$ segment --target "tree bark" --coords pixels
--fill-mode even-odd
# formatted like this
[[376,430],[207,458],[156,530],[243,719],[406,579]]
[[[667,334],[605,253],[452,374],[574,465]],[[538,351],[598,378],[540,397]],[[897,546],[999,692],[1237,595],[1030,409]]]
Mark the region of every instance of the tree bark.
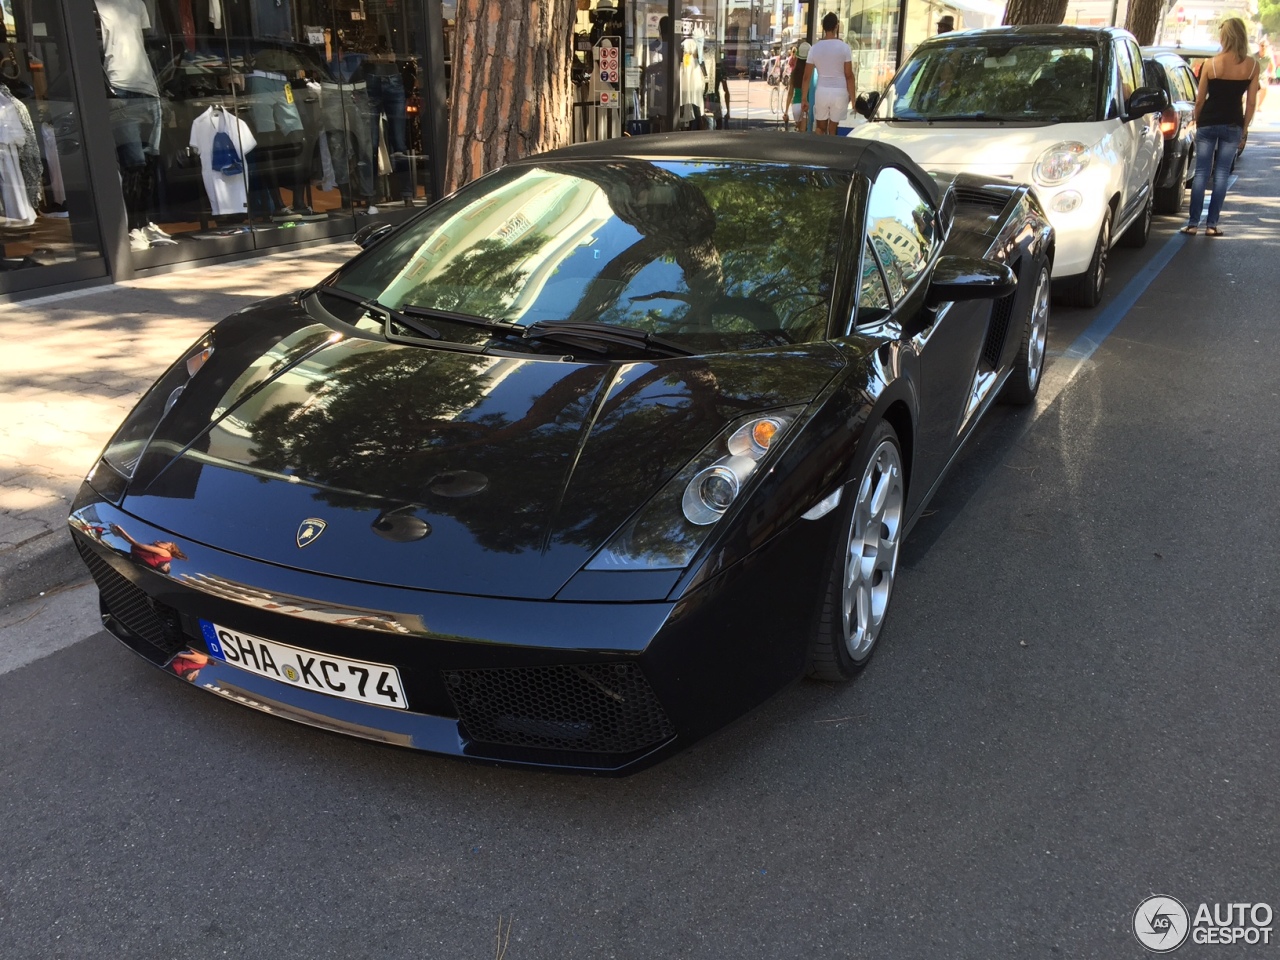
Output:
[[570,139],[572,91],[569,73],[575,0],[458,0],[456,16],[456,38],[452,64],[450,131],[445,188],[449,193],[486,172],[520,157],[567,144]]
[[1067,11],[1069,0],[1009,0],[1005,12],[1003,23],[1007,25],[1048,24],[1062,24]]
[[1162,19],[1169,7],[1167,0],[1130,0],[1124,27],[1134,34],[1140,46],[1154,43],[1155,35]]

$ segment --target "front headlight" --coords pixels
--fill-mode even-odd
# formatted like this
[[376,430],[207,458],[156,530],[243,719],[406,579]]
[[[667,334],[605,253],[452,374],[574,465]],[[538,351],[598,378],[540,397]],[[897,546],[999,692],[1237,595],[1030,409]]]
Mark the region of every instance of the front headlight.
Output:
[[1051,187],[1063,184],[1084,170],[1089,161],[1089,148],[1084,144],[1072,141],[1064,141],[1054,145],[1043,152],[1033,167],[1033,180],[1042,186]]
[[156,382],[131,411],[107,445],[100,458],[127,481],[131,479],[145,450],[159,425],[172,408],[192,378],[197,375],[214,352],[213,336],[211,330],[185,352]]
[[670,481],[585,565],[588,570],[683,569],[707,538],[713,526],[737,500],[750,479],[804,407],[797,406],[739,419],[724,431]]

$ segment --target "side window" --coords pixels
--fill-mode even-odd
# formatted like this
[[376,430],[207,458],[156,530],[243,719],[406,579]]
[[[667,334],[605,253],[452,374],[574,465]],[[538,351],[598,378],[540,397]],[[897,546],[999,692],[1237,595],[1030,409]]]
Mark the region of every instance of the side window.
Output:
[[866,228],[866,236],[875,249],[885,270],[889,293],[894,302],[905,296],[924,272],[938,239],[937,216],[932,205],[903,172],[895,168],[884,168],[870,191]]
[[1190,68],[1185,65],[1179,68],[1181,99],[1192,101],[1196,99],[1198,83],[1194,74]]
[[887,290],[869,240],[864,246],[858,293],[856,323],[860,325],[877,322],[887,316],[891,306]]
[[1128,43],[1118,41],[1113,48],[1115,53],[1119,75],[1121,104],[1127,104],[1130,97],[1139,85],[1139,75],[1135,66]]
[[[1149,85],[1144,76],[1143,65],[1143,61],[1140,48],[1134,41],[1130,40],[1125,42],[1129,50],[1130,57],[1135,66],[1135,78],[1139,87]],[[1163,84],[1157,83],[1157,87],[1163,88]]]

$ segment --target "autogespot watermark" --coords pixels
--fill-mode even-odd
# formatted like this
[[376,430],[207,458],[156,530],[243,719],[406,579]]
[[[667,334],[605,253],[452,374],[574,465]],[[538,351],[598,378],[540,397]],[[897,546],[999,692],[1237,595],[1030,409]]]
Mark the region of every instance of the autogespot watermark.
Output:
[[1142,946],[1153,953],[1168,953],[1174,951],[1189,939],[1196,944],[1271,944],[1273,911],[1267,903],[1200,903],[1193,914],[1176,898],[1165,895],[1153,895],[1143,900],[1134,912],[1132,924],[1134,934]]

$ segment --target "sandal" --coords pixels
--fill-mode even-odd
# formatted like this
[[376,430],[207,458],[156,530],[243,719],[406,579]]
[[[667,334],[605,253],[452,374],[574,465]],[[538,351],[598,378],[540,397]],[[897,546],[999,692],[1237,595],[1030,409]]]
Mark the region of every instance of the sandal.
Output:
[[1211,226],[1206,228],[1206,235],[1212,237],[1219,237],[1223,236],[1223,232],[1215,226]]
[[1188,235],[1195,235],[1198,229],[1197,225],[1192,225],[1188,224],[1181,228],[1179,232]]

